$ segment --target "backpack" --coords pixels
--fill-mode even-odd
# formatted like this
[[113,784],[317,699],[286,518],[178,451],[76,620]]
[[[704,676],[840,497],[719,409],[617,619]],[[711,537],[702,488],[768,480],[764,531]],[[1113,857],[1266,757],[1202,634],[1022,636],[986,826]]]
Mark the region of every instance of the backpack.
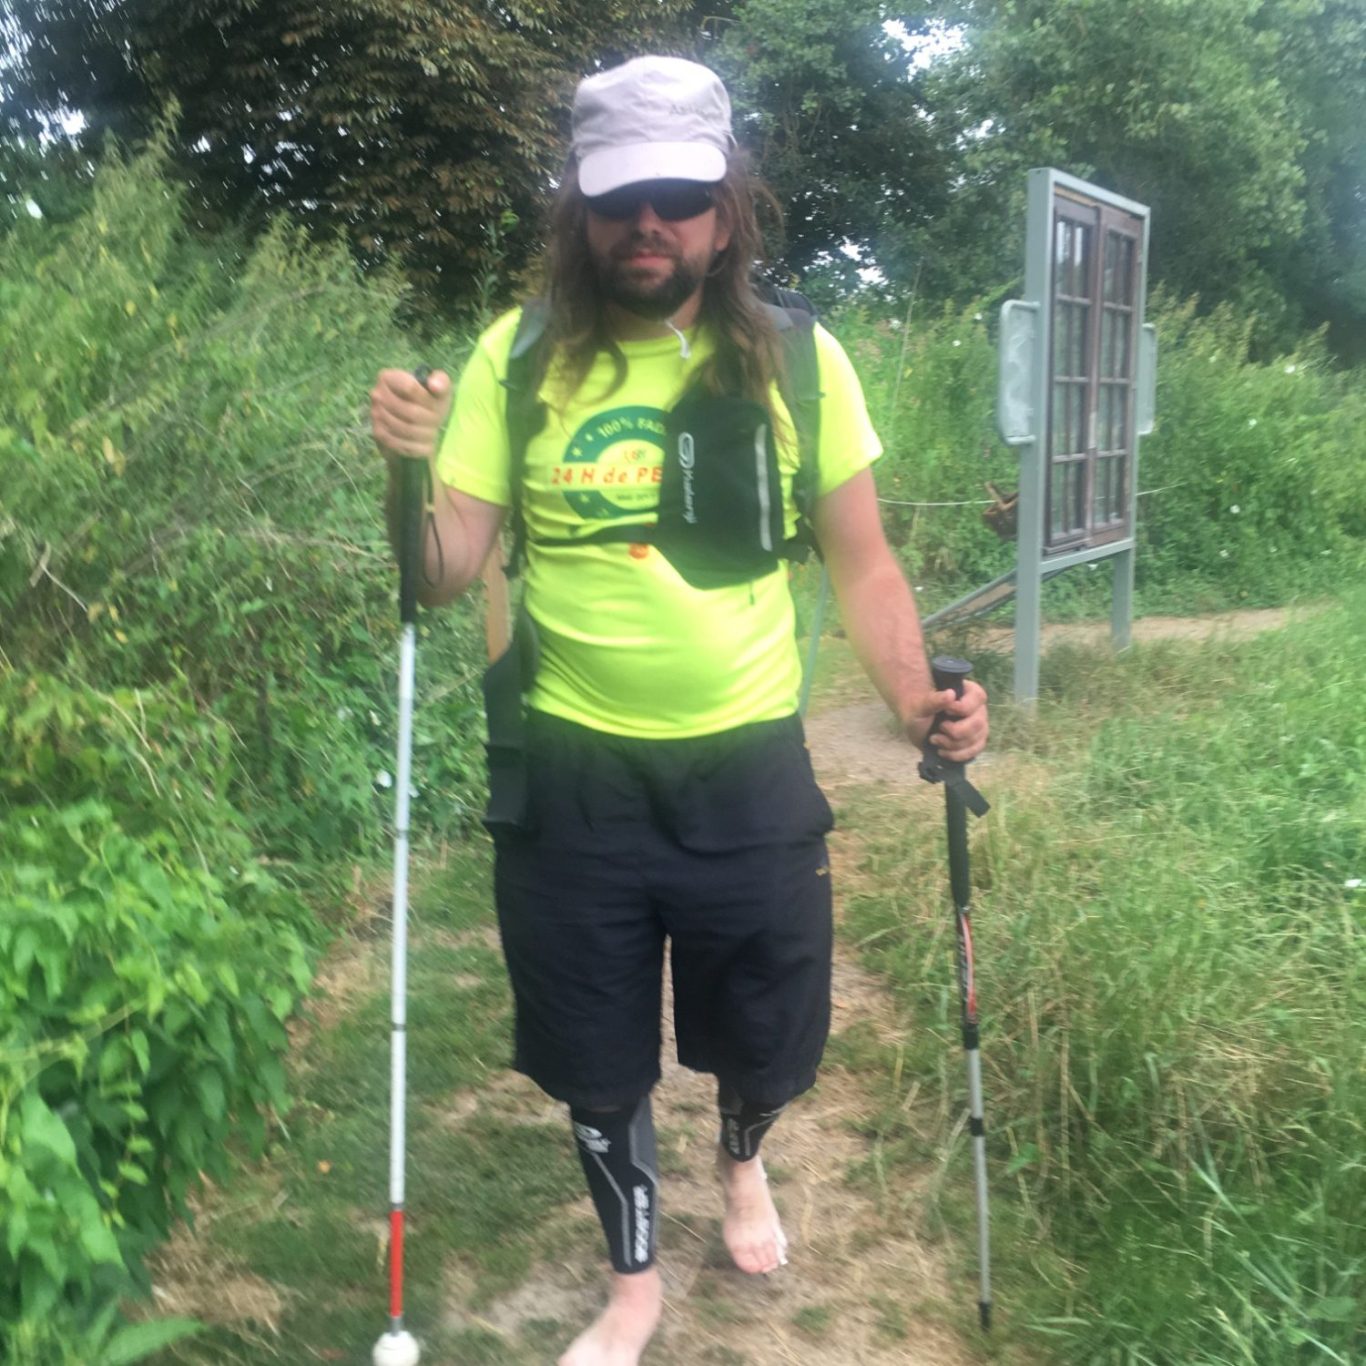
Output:
[[[814,332],[815,312],[809,301],[798,292],[772,288],[763,303],[780,337],[785,363],[779,382],[780,393],[794,423],[799,451],[799,467],[792,484],[797,513],[797,534],[771,549],[778,557],[800,562],[819,551],[810,518],[817,491],[821,393]],[[545,404],[537,400],[532,386],[548,316],[546,301],[537,298],[524,305],[511,346],[507,375],[502,382],[506,391],[506,417],[510,449],[510,507],[511,547],[505,571],[510,578],[519,575],[525,563],[528,536],[523,501],[527,447],[546,422]],[[655,528],[634,524],[614,526],[573,539],[574,543],[655,541]],[[665,470],[666,485],[661,490],[661,509],[678,501],[676,471]],[[747,576],[739,564],[714,577],[719,584]],[[712,586],[706,571],[682,571],[696,586]],[[781,507],[776,508],[777,522],[781,526]],[[549,544],[564,544],[568,541],[545,541]]]

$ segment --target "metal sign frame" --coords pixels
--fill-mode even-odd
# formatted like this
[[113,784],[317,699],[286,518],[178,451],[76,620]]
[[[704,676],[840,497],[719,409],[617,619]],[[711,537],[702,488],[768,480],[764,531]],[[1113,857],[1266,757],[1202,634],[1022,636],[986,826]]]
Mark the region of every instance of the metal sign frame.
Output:
[[[1017,540],[1014,697],[1022,703],[1037,699],[1043,580],[1074,566],[1114,559],[1110,636],[1117,649],[1127,646],[1131,635],[1139,438],[1152,432],[1156,369],[1156,330],[1145,321],[1150,210],[1144,206],[1053,168],[1037,168],[1029,172],[1025,298],[1003,303],[1000,320],[997,420],[1002,439],[1020,452],[1020,479]],[[1080,375],[1058,375],[1057,288],[1059,203],[1064,217],[1078,217],[1077,207],[1094,215],[1097,232],[1090,242],[1092,280],[1101,280],[1101,251],[1115,235],[1137,241],[1136,282],[1119,305],[1093,289],[1083,313],[1087,329],[1077,348],[1088,356]],[[1057,387],[1080,384],[1090,400],[1079,424],[1081,451],[1059,455],[1053,420]],[[1109,310],[1123,327],[1124,364],[1101,372],[1101,331]],[[1097,502],[1092,480],[1096,468],[1105,468],[1104,525],[1094,525]],[[1074,465],[1073,483],[1050,496],[1050,471]],[[1059,528],[1059,502],[1067,501],[1082,517]],[[1114,447],[1116,432],[1124,434],[1120,448],[1100,451],[1100,439]],[[1106,412],[1098,417],[1095,395],[1104,392]],[[1118,214],[1136,224],[1120,234]],[[1064,267],[1072,247],[1062,250]]]

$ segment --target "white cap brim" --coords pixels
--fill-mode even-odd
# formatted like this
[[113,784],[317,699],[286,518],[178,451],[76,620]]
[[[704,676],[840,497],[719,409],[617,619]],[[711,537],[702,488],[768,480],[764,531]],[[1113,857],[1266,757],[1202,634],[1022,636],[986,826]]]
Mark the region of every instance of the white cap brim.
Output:
[[695,142],[648,142],[625,147],[605,148],[584,156],[578,168],[579,187],[585,196],[595,197],[634,183],[667,179],[677,179],[713,183],[724,179],[727,166],[726,155],[718,148]]

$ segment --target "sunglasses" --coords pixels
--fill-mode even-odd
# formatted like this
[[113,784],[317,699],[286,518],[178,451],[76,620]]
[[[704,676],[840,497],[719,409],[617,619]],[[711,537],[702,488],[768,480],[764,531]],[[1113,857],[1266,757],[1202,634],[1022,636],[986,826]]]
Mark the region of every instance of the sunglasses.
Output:
[[709,184],[683,180],[661,180],[625,186],[603,195],[587,198],[586,203],[593,213],[607,220],[619,222],[632,220],[647,202],[659,219],[668,222],[678,222],[699,216],[714,207],[713,187]]

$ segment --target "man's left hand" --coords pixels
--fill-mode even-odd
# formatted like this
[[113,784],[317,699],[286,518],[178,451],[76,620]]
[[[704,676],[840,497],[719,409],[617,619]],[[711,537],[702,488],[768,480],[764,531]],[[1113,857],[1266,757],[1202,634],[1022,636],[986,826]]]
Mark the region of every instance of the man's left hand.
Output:
[[989,732],[987,693],[976,681],[969,679],[963,683],[963,695],[958,698],[952,690],[932,691],[926,693],[922,711],[907,722],[907,735],[922,749],[926,748],[926,735],[938,714],[943,713],[943,720],[928,742],[945,759],[965,763],[978,756],[985,747]]

